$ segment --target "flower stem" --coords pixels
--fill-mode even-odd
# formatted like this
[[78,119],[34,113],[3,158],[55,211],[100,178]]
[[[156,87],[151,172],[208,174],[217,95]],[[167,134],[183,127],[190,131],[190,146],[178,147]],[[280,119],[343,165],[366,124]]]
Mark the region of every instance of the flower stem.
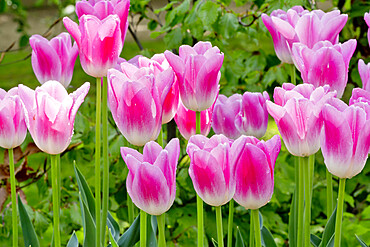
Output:
[[108,122],[107,89],[107,78],[103,77],[102,111],[102,125],[103,133],[102,131],[103,141],[102,145],[103,147],[103,190],[102,209],[101,232],[101,237],[102,245],[105,246],[105,237],[107,217],[108,212],[109,190],[109,177],[108,142]]
[[328,170],[327,168],[326,171],[326,179],[327,187],[326,191],[327,203],[327,219],[329,220],[330,217],[333,211],[333,190],[332,175]]
[[131,198],[127,192],[127,198],[128,214],[129,222],[130,224],[134,222],[134,205]]
[[101,246],[101,223],[100,225],[101,219],[101,167],[100,163],[101,149],[101,133],[100,129],[101,123],[101,78],[96,78],[96,114],[95,137],[95,212],[96,220],[95,218],[96,228],[96,247]]
[[315,154],[311,155],[309,157],[308,163],[309,162],[310,178],[310,190],[309,188],[310,194],[310,201],[312,206],[313,187],[314,173],[315,166],[314,168],[315,164]]
[[232,198],[229,203],[229,210],[228,227],[228,232],[227,245],[228,247],[232,247],[233,228],[233,224],[234,208],[234,201]]
[[140,217],[140,247],[146,247],[147,229],[147,213],[145,211],[141,210]]
[[340,247],[341,237],[342,220],[343,212],[343,208],[345,189],[345,185],[346,179],[344,178],[340,178],[339,183],[338,200],[336,218],[335,230],[334,241],[334,247]]
[[158,247],[164,247],[166,246],[165,233],[165,213],[164,213],[161,215],[157,216],[158,226],[159,235],[158,240]]
[[304,184],[305,191],[304,196],[305,194],[305,201],[304,199],[305,204],[304,211],[305,216],[304,219],[304,246],[306,247],[310,247],[310,233],[311,213],[311,192],[310,190],[312,186],[311,182],[311,178],[310,167],[308,163],[309,159],[308,157],[303,157],[302,159],[304,162],[303,166],[304,172]]
[[298,187],[298,229],[297,242],[297,246],[303,246],[303,236],[304,230],[303,232],[304,224],[303,218],[304,214],[304,170],[304,159],[303,157],[299,157],[299,165],[298,170],[299,168]]
[[8,151],[9,162],[10,176],[11,192],[12,212],[12,221],[13,247],[18,247],[18,223],[17,216],[16,197],[16,189],[15,170],[14,161],[13,148],[10,148]]
[[201,134],[201,112],[198,112],[197,110],[196,115],[196,134]]
[[218,247],[224,247],[223,236],[222,216],[221,206],[217,206],[216,208],[215,206],[216,212],[216,219],[217,229],[218,243]]
[[204,224],[203,219],[204,221],[203,212],[203,202],[201,198],[197,194],[197,219],[198,237],[198,247],[202,247],[203,245],[203,226]]
[[251,210],[253,218],[255,237],[256,247],[261,247],[261,234],[260,227],[259,214],[259,210],[257,209],[253,210]]
[[249,246],[252,246],[250,247],[254,246],[254,218],[252,212],[252,210],[250,210],[250,233],[249,242]]
[[161,126],[159,135],[157,139],[158,144],[163,148],[164,144],[163,146],[163,130],[162,126]]
[[296,85],[296,68],[294,64],[291,64],[291,83],[295,85]]
[[57,166],[57,159],[56,155],[51,155],[51,164],[52,190],[53,210],[53,218],[54,246],[56,247],[60,247],[61,245],[60,239],[59,218],[59,206],[58,197],[59,193],[58,192],[58,177],[57,175],[58,171]]

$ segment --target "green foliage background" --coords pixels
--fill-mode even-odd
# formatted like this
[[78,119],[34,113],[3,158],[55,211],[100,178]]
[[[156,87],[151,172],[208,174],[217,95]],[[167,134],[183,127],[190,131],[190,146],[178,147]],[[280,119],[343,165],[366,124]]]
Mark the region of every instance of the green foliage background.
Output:
[[[176,48],[183,44],[191,45],[201,40],[207,40],[218,46],[225,55],[225,60],[222,68],[221,93],[229,95],[246,91],[267,91],[272,96],[274,87],[290,81],[291,66],[281,64],[275,54],[270,35],[261,20],[260,15],[279,8],[286,10],[295,5],[302,5],[309,10],[314,6],[308,1],[237,0],[181,1],[169,1],[164,3],[162,8],[154,9],[150,0],[132,0],[130,13],[136,20],[129,23],[133,31],[142,21],[146,21],[151,39],[139,41],[144,49],[140,50],[136,44],[126,42],[122,55],[126,60],[138,54],[149,56]],[[61,235],[63,244],[67,242],[74,230],[81,244],[83,233],[78,197],[78,189],[73,169],[74,160],[92,188],[94,184],[94,135],[95,124],[94,79],[85,75],[77,61],[70,93],[86,81],[92,82],[92,87],[76,118],[75,131],[70,149],[61,156],[62,171]],[[196,246],[196,207],[195,193],[188,172],[189,160],[184,152],[186,142],[182,140],[182,153],[177,173],[177,196],[174,204],[167,214],[166,222],[167,226],[166,237],[168,246]],[[288,246],[288,221],[290,205],[294,188],[294,159],[283,147],[276,164],[275,177],[275,190],[271,202],[261,209],[265,225],[272,233],[278,246]],[[343,228],[343,247],[358,246],[355,234],[361,237],[366,243],[370,243],[370,168],[368,164],[360,174],[347,182],[345,200],[345,208]],[[27,47],[29,35],[26,22],[27,10],[20,1],[12,0],[6,2],[1,0],[0,11],[13,15],[19,26],[19,31],[22,35],[19,41],[20,46],[26,48],[16,52],[6,53],[4,59],[0,64],[0,86],[6,90],[21,83],[34,88],[39,84],[32,72],[30,59],[13,64],[3,65],[24,57],[31,51]],[[359,57],[369,62],[369,45],[366,37],[367,27],[363,20],[364,12],[369,11],[370,5],[364,1],[337,1],[330,3],[336,8],[349,15],[349,19],[340,37],[341,43],[353,37],[358,40],[358,46],[350,64],[349,81],[343,100],[348,101],[353,87],[362,86],[357,69],[357,61]],[[49,176],[46,174],[36,181],[22,181],[17,184],[25,194],[27,201],[26,207],[39,237],[41,246],[50,246],[52,234],[51,185]],[[128,171],[120,155],[119,148],[125,144],[110,115],[109,137],[110,181],[110,210],[119,223],[122,232],[129,226],[127,218],[125,178]],[[321,154],[317,154],[315,172],[312,215],[312,233],[321,236],[326,222],[326,194],[325,167]],[[9,246],[11,242],[11,209],[8,205],[10,197],[1,213],[0,236],[0,246]],[[49,160],[46,154],[38,153],[27,156],[27,163],[30,168],[29,173],[41,174],[50,169]],[[236,206],[235,227],[239,226],[243,238],[246,243],[249,237],[249,213],[241,207]],[[216,239],[215,212],[211,207],[205,206],[205,227],[208,240],[207,245],[212,245],[212,238]],[[63,17],[65,8],[75,1],[38,0],[36,6],[51,5],[59,9],[59,14]],[[265,138],[269,138],[279,131],[271,118]],[[227,205],[223,208],[224,222],[224,233],[227,233]],[[29,135],[22,146],[23,151],[32,140]],[[0,164],[3,164],[4,150],[0,150]],[[336,199],[337,179],[335,179],[334,187]],[[0,180],[1,185],[5,186],[6,181]],[[23,244],[22,233],[19,242]]]

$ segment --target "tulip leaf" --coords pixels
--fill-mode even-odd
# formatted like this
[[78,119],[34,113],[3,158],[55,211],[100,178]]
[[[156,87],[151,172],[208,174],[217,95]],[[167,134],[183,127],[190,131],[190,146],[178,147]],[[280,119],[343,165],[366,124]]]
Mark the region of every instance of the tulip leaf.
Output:
[[335,234],[333,234],[330,239],[327,245],[325,246],[328,247],[334,247],[334,238]]
[[139,240],[140,232],[140,214],[139,214],[126,232],[121,236],[117,242],[118,246],[121,247],[131,247],[135,245]]
[[321,239],[317,236],[313,234],[310,235],[310,240],[311,244],[315,247],[318,247],[320,244],[321,243]]
[[335,208],[325,227],[322,238],[322,242],[321,242],[320,246],[324,247],[327,246],[330,241],[330,240],[334,234],[335,230],[336,213],[337,209],[338,208]]
[[157,217],[152,215],[147,214],[148,218],[149,217],[147,222],[151,222],[151,224],[147,224],[147,247],[156,247],[157,245],[157,240],[156,236],[157,228]]
[[66,247],[78,247],[79,245],[77,237],[74,231],[69,241],[68,242]]
[[239,227],[237,227],[236,242],[235,247],[245,247],[245,245],[242,237],[241,234]]
[[269,247],[275,247],[277,246],[273,237],[269,230],[265,227],[263,226],[262,230],[261,231],[261,238],[262,246]]
[[116,241],[112,235],[112,231],[111,230],[113,229],[109,228],[109,233],[110,245],[113,247],[118,247],[118,245]]
[[39,241],[36,234],[28,214],[25,208],[19,195],[18,196],[18,207],[20,220],[24,241],[25,247],[31,246],[34,247],[39,247]]
[[297,184],[293,194],[292,201],[290,209],[289,220],[289,232],[288,230],[289,238],[289,246],[293,247],[297,247],[297,239],[298,219],[298,215],[297,208],[298,210],[297,199],[297,194],[298,186]]
[[83,247],[94,247],[95,245],[95,240],[96,228],[95,223],[85,202],[83,201],[81,193],[79,193],[80,204],[83,209],[83,226],[84,236]]
[[112,236],[113,237],[115,241],[119,241],[118,240],[120,236],[120,229],[118,224],[109,211],[108,210],[107,225],[111,232]]
[[357,239],[361,246],[362,247],[368,247],[368,245],[361,239],[355,234],[356,239]]
[[218,247],[218,245],[217,241],[213,238],[211,239],[214,247]]
[[263,228],[263,217],[260,211],[258,211],[259,215],[260,229],[261,231]]
[[[78,168],[77,167],[75,163],[74,165],[74,169],[80,193],[83,200],[87,205],[87,207],[95,223],[95,200],[90,188],[87,183],[85,178]],[[83,208],[81,204],[81,211],[82,209]]]

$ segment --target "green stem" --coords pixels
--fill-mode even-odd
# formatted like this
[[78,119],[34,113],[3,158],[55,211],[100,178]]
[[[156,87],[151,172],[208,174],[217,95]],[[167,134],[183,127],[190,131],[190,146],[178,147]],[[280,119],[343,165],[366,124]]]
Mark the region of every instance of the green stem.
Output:
[[253,210],[251,210],[253,218],[255,235],[256,243],[256,247],[261,247],[261,234],[260,227],[259,214],[259,210],[257,209]]
[[201,112],[196,112],[196,134],[201,134]]
[[134,221],[134,205],[128,193],[127,194],[127,198],[128,214],[129,222],[131,225]]
[[228,247],[232,247],[233,228],[233,224],[234,208],[234,201],[232,198],[229,203],[229,210],[228,227],[228,232],[227,245]]
[[224,247],[223,236],[222,216],[221,206],[217,206],[216,208],[215,206],[216,212],[216,219],[217,229],[218,243],[218,247]]
[[105,246],[105,237],[107,217],[108,212],[109,190],[109,177],[108,142],[108,122],[107,89],[107,78],[103,77],[102,111],[102,123],[103,133],[102,131],[103,141],[102,145],[103,147],[103,192],[102,209],[101,232],[101,237],[102,245]]
[[304,222],[304,246],[306,247],[310,247],[310,233],[311,213],[311,190],[310,192],[311,186],[311,176],[310,167],[308,163],[309,159],[308,157],[303,157],[304,165],[303,164],[304,174],[304,182],[305,194],[304,192],[305,198],[304,202],[305,200],[304,215],[305,213]]
[[159,136],[158,134],[158,136],[157,141],[159,145],[163,148],[163,129],[161,125]]
[[204,224],[203,219],[204,221],[203,212],[203,202],[201,198],[197,194],[197,219],[198,237],[198,247],[202,247],[203,245],[203,228]]
[[56,155],[51,155],[51,170],[52,190],[53,210],[53,218],[54,246],[56,247],[60,247],[61,245],[60,239],[59,218],[59,214],[58,189],[58,179],[57,175],[58,171],[57,164],[57,159]]
[[310,177],[310,190],[309,188],[310,194],[310,201],[312,205],[313,188],[314,177],[315,155],[315,154],[311,155],[309,157],[308,163],[309,161]]
[[13,148],[12,148],[8,150],[9,163],[10,175],[11,192],[12,212],[12,227],[13,233],[12,231],[13,237],[13,247],[18,247],[18,223],[17,216],[16,197],[16,189],[15,170],[14,161]]
[[334,243],[334,247],[340,247],[341,239],[342,218],[343,214],[343,208],[345,189],[345,185],[346,179],[344,178],[340,178],[339,183],[338,199],[337,206],[336,221],[335,228]]
[[58,154],[56,155],[57,165],[57,169],[58,173],[57,171],[58,185],[58,199],[59,207],[57,208],[60,208],[61,198],[61,175],[60,154]]
[[295,85],[296,85],[296,68],[294,64],[291,64],[291,83]]
[[101,166],[100,162],[101,150],[101,130],[100,132],[101,126],[101,78],[96,78],[96,114],[95,137],[95,209],[96,221],[95,219],[96,225],[96,247],[101,246],[101,223],[100,225],[101,219]]
[[329,220],[330,217],[333,211],[333,190],[332,175],[328,170],[327,168],[326,171],[326,179],[327,187],[326,191],[327,195],[326,194],[327,200],[327,219]]
[[250,231],[249,246],[252,247],[254,246],[254,218],[252,212],[252,210],[250,210]]
[[299,165],[298,170],[299,168],[298,187],[298,227],[297,242],[297,246],[303,246],[303,236],[304,230],[303,232],[304,224],[303,218],[304,214],[304,176],[303,171],[304,167],[304,158],[300,157],[299,158]]
[[164,247],[166,246],[165,233],[165,213],[164,213],[161,215],[157,216],[158,228],[159,233],[158,242],[158,247]]
[[147,213],[145,211],[141,210],[140,219],[140,247],[146,247],[147,229]]

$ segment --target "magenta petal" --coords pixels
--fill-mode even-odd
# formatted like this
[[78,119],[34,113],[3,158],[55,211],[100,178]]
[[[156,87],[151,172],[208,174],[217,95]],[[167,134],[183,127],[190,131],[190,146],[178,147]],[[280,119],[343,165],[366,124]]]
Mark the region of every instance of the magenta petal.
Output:
[[149,141],[151,142],[146,143],[143,150],[143,161],[146,162],[153,164],[156,160],[157,158],[160,154],[163,149],[162,148],[158,143],[154,141]]
[[361,78],[362,84],[362,88],[365,90],[370,92],[370,63],[369,63],[366,65],[365,63],[361,58],[358,63],[358,70]]
[[319,41],[320,26],[320,21],[316,14],[309,13],[311,14],[306,14],[301,17],[298,21],[295,27],[296,32],[300,42],[306,45],[310,48],[312,48],[313,47],[315,43]]
[[288,22],[274,16],[271,17],[271,18],[274,25],[277,31],[283,35],[286,39],[293,39],[295,35],[295,31],[294,29]]
[[137,160],[142,163],[143,161],[144,163],[143,155],[136,150],[131,148],[125,147],[121,147],[120,149],[122,157],[127,164],[128,160],[128,156],[130,155],[134,157]]
[[77,24],[67,17],[65,17],[64,16],[63,21],[65,27],[72,36],[76,42],[79,48],[81,44],[81,33]]

